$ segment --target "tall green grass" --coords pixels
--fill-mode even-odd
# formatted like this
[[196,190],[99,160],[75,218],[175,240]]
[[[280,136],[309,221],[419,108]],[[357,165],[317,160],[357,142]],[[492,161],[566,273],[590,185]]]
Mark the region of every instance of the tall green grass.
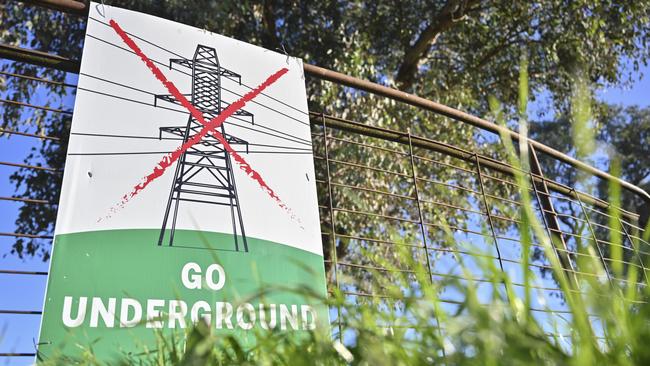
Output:
[[[461,256],[453,253],[466,279],[454,277],[433,281],[429,277],[425,262],[406,247],[396,246],[400,264],[412,269],[410,273],[395,271],[388,277],[377,271],[371,278],[373,288],[381,288],[385,295],[352,302],[349,297],[337,289],[324,301],[341,316],[341,333],[336,325],[329,329],[307,332],[305,337],[295,337],[281,332],[257,331],[255,347],[246,349],[235,337],[219,336],[202,322],[186,332],[186,339],[159,337],[155,348],[138,355],[123,356],[122,364],[160,365],[231,365],[340,365],[433,365],[650,365],[650,307],[647,303],[649,294],[645,273],[640,273],[637,266],[621,264],[623,235],[610,235],[612,266],[605,267],[591,241],[576,249],[590,255],[579,256],[573,264],[579,269],[575,272],[567,272],[560,262],[552,239],[535,212],[529,174],[529,148],[525,139],[515,143],[505,134],[501,139],[509,164],[513,166],[522,204],[519,211],[523,282],[523,291],[517,291],[510,277],[494,264],[494,260],[477,256],[470,267]],[[557,334],[549,333],[544,323],[554,319],[536,316],[531,309],[532,300],[539,295],[534,289],[538,275],[530,267],[532,242],[541,244],[562,298],[570,312]],[[591,112],[588,85],[577,77],[573,109],[573,131],[578,157],[582,158],[594,151],[594,135],[590,127]],[[526,135],[528,90],[526,64],[522,60],[518,108],[519,131]],[[450,312],[439,300],[440,291],[450,289],[459,292],[464,299],[455,312]],[[83,344],[85,351],[81,358],[67,361],[88,364],[104,364],[93,356],[92,347]],[[611,207],[619,207],[621,200],[621,188],[611,182],[609,188]],[[491,282],[490,291],[478,290],[478,285],[472,278],[477,269]],[[490,97],[490,105],[496,122],[505,125],[504,114],[498,101]],[[609,211],[611,232],[621,230],[619,210],[613,208]],[[395,260],[386,261],[381,265],[388,269],[398,269]],[[451,229],[444,227],[448,242],[455,242]],[[60,364],[61,359],[41,360],[42,364]],[[612,173],[617,175],[621,170],[613,158]],[[393,232],[392,241],[404,241],[399,232]],[[589,183],[585,175],[579,185],[588,187]],[[316,295],[301,290],[306,298]],[[455,245],[472,247],[472,242]],[[609,278],[620,278],[628,281],[613,280]],[[645,240],[650,232],[646,229]]]

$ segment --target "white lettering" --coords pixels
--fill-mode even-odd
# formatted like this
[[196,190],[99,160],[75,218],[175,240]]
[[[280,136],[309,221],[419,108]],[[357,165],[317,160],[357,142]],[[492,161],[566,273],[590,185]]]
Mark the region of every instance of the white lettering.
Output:
[[166,301],[158,299],[148,299],[147,302],[146,313],[147,311],[147,319],[146,328],[163,328],[163,322],[161,319],[161,312],[159,308],[164,307]]
[[[181,275],[182,282],[185,287],[189,289],[201,289],[201,269],[198,264],[193,262],[189,262],[183,266],[182,270]],[[193,274],[189,274],[190,271],[196,272]]]
[[[221,265],[215,263],[209,266],[206,271],[205,275],[206,283],[210,289],[215,290],[215,291],[219,290],[223,287],[225,283],[226,277],[225,271]],[[214,278],[213,273],[217,270],[219,278],[216,284],[213,281]]]
[[269,323],[266,322],[266,309],[265,305],[260,303],[259,306],[259,315],[260,319],[259,319],[261,327],[266,330],[275,328],[277,322],[276,311],[276,306],[275,304],[271,304],[269,305],[270,309],[270,315],[271,319]]
[[286,323],[288,319],[289,323],[294,330],[298,329],[298,312],[297,305],[291,305],[291,313],[288,308],[285,304],[280,304],[280,322],[282,331],[287,329]]
[[[120,311],[120,327],[133,327],[137,325],[142,319],[142,309],[141,304],[137,300],[129,298],[123,298],[121,302]],[[129,317],[130,308],[132,308],[134,313],[130,320]]]
[[[197,324],[199,320],[199,317],[201,317],[208,326],[211,324],[212,317],[210,313],[211,309],[209,304],[205,301],[197,301],[192,307],[190,312],[191,314],[191,319],[194,324]],[[203,310],[204,314],[200,315],[199,311]]]
[[65,296],[64,299],[63,309],[62,316],[62,320],[65,326],[71,328],[80,326],[85,320],[87,301],[87,297],[80,297],[79,300],[77,315],[74,319],[71,318],[72,302],[73,298],[70,296]]
[[[238,306],[236,316],[239,327],[245,330],[249,330],[253,328],[256,319],[255,310],[254,306],[248,303],[245,303]],[[248,311],[248,317],[249,321],[247,322],[244,318],[244,311]]]
[[[233,314],[233,309],[231,304],[226,302],[216,302],[216,320],[215,324],[217,329],[222,329],[224,320],[228,329],[233,329],[231,318]],[[223,312],[223,308],[226,307],[226,312],[224,316]]]
[[[306,330],[312,330],[316,328],[316,323],[317,317],[316,313],[311,306],[307,305],[301,305],[301,310],[303,329]],[[311,314],[311,321],[308,320],[308,315]]]
[[[147,328],[186,328],[189,320],[194,324],[203,321],[209,326],[213,326],[217,329],[234,329],[251,330],[257,326],[265,330],[272,330],[278,327],[282,330],[313,330],[319,327],[318,314],[313,306],[304,304],[300,305],[282,304],[261,304],[241,303],[235,309],[232,303],[225,301],[216,301],[214,309],[210,303],[200,300],[190,303],[183,300],[148,299],[145,304],[136,299],[130,298],[121,298],[79,297],[77,301],[74,296],[65,296],[63,302],[62,321],[65,326],[71,328],[78,327],[86,324],[92,328],[102,327],[113,328],[118,320],[120,328],[130,328],[138,325],[145,321]],[[116,316],[117,301],[120,301],[119,317]],[[86,316],[89,311],[89,322],[85,323]],[[75,314],[73,307],[77,306]],[[211,272],[218,271],[214,268]]]
[[98,319],[100,314],[106,327],[110,328],[114,327],[115,316],[116,302],[116,298],[108,298],[108,307],[105,307],[103,302],[101,298],[97,297],[93,297],[92,299],[90,321],[90,327],[94,328],[98,326]]
[[187,313],[187,309],[188,309],[187,305],[184,301],[180,300],[169,300],[169,307],[168,328],[175,328],[177,321],[182,329],[186,327],[185,317]]

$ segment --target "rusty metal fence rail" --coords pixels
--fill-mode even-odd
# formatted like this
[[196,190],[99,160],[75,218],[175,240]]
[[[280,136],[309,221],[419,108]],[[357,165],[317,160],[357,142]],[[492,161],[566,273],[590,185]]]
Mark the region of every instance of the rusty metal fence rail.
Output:
[[[451,278],[462,281],[469,280],[459,269],[459,259],[474,270],[471,279],[488,294],[496,284],[482,272],[476,260],[489,261],[510,276],[516,291],[523,291],[523,282],[519,208],[522,202],[514,176],[518,168],[479,151],[403,131],[374,127],[367,121],[352,121],[313,110],[310,114],[313,148],[328,286],[331,291],[339,289],[349,303],[364,303],[368,298],[395,302],[368,278],[381,274],[389,279],[394,275],[408,275],[415,271],[397,257],[398,248],[408,251],[427,271],[433,282]],[[530,171],[520,171],[527,177],[534,210],[552,241],[557,255],[567,274],[598,275],[580,270],[580,258],[593,256],[593,252],[580,249],[590,245],[606,269],[607,280],[625,282],[628,278],[616,277],[610,269],[615,263],[638,268],[645,281],[648,277],[650,244],[643,239],[643,223],[632,209],[613,207],[609,202],[544,175],[538,154],[570,166],[597,179],[616,182],[640,200],[650,202],[650,195],[639,188],[532,140],[526,140],[531,153]],[[395,100],[446,118],[518,140],[520,136],[516,133],[479,118],[406,93],[307,64],[304,71],[313,79],[328,81]],[[571,313],[558,295],[561,291],[552,276],[550,264],[540,244],[534,241],[530,266],[540,277],[534,288],[545,301],[532,303],[532,310],[541,320],[568,318]],[[0,44],[0,57],[17,62],[24,62],[74,73],[78,72],[79,62],[31,50]],[[463,297],[452,288],[443,288],[438,296],[446,311],[454,312],[463,304]],[[58,1],[31,1],[67,12],[83,13],[83,4],[68,0]],[[47,136],[31,131],[0,129],[0,134],[30,139],[57,141],[64,136]],[[0,195],[0,204],[31,204],[56,205],[48,200]],[[48,113],[71,114],[69,110],[46,107],[13,100],[0,99],[0,103],[44,110]],[[56,169],[10,161],[0,161],[8,169],[29,169],[46,171],[54,175],[62,173]],[[0,276],[35,276],[45,280],[47,272],[0,268]],[[40,310],[32,309],[0,309],[0,314],[21,317],[41,316]],[[333,327],[341,338],[347,315],[331,308]],[[0,232],[5,237],[51,240],[51,235],[23,232]],[[0,350],[0,357],[33,357],[35,350]],[[58,83],[38,77],[1,72],[2,78],[22,78],[41,83]],[[606,248],[619,244],[623,253],[620,259],[613,259]],[[619,221],[618,229],[613,229],[607,224],[613,216]],[[622,244],[614,243],[613,235],[622,237]],[[558,328],[548,327],[548,334],[557,334]],[[21,143],[2,138],[1,144]],[[72,89],[76,85],[59,83]]]

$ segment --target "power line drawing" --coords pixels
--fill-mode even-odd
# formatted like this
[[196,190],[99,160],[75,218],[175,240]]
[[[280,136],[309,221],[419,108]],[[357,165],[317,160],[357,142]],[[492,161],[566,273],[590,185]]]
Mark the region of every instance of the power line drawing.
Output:
[[[202,141],[183,153],[177,163],[163,219],[158,245],[163,246],[170,218],[168,246],[173,246],[180,201],[195,203],[228,206],[230,210],[235,250],[240,251],[240,236],[243,246],[243,252],[249,252],[231,158],[221,142],[209,134]],[[168,63],[171,70],[175,65],[191,71],[191,93],[185,95],[193,106],[203,114],[206,121],[211,120],[220,114],[228,107],[228,103],[222,100],[222,77],[241,83],[242,76],[221,66],[215,48],[198,44],[192,59],[182,58],[171,58]],[[186,125],[159,127],[159,138],[163,139],[163,133],[181,137],[184,143],[205,127],[190,114]],[[224,123],[219,127],[221,133],[230,145],[236,145],[248,152],[250,143],[242,139],[226,133]],[[159,101],[181,105],[172,95],[158,95],[154,96],[154,106],[158,106]],[[254,115],[240,108],[234,115],[254,126]]]

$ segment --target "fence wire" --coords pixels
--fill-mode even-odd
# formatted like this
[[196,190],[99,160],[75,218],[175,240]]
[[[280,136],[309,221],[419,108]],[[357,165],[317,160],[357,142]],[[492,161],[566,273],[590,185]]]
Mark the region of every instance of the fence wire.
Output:
[[[324,242],[325,264],[330,292],[339,289],[351,304],[384,303],[387,309],[394,308],[398,298],[372,279],[381,275],[387,283],[411,275],[416,286],[415,271],[423,267],[431,280],[442,283],[451,279],[466,284],[471,278],[486,301],[497,285],[507,290],[489,274],[483,273],[478,261],[490,261],[510,278],[517,296],[522,297],[525,286],[522,262],[520,207],[523,203],[516,179],[503,171],[518,169],[503,162],[497,167],[481,163],[491,159],[476,152],[455,147],[453,155],[434,149],[413,145],[413,139],[427,140],[405,132],[391,131],[393,138],[387,140],[367,135],[360,131],[351,132],[328,125],[337,117],[312,114],[312,126],[319,201]],[[621,208],[613,208],[606,202],[533,172],[522,172],[528,177],[533,209],[537,218],[554,242],[558,257],[565,258],[565,271],[570,275],[597,276],[581,259],[595,259],[604,266],[608,281],[628,282],[627,276],[613,277],[612,262],[619,262],[624,268],[637,267],[641,276],[634,285],[643,286],[647,276],[649,243],[642,239],[642,230],[637,215]],[[544,324],[549,335],[567,336],[571,312],[563,300],[559,286],[551,274],[552,268],[539,240],[533,240],[530,267],[539,279],[531,287],[537,294],[531,307],[533,314]],[[456,314],[465,303],[464,295],[451,286],[442,286],[438,299],[449,314]],[[333,308],[334,329],[345,332],[347,314]],[[407,248],[417,266],[409,265],[397,254],[405,252],[397,247]],[[612,259],[608,249],[611,245],[620,246],[623,252],[621,259]],[[607,224],[612,217],[613,210],[618,211],[620,228],[614,229]],[[624,238],[619,244],[612,241],[612,231]],[[561,187],[564,194],[548,189],[550,185]],[[412,288],[404,287],[404,297],[412,293]],[[462,272],[462,268],[471,269],[471,277]],[[570,291],[581,292],[579,286]],[[586,246],[596,251],[585,251]]]

